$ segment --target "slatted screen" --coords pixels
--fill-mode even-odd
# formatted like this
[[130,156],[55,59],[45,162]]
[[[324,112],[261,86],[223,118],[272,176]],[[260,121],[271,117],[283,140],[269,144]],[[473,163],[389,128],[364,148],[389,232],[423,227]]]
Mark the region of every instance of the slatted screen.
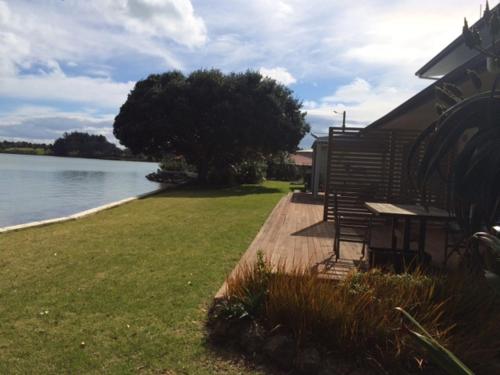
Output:
[[[419,134],[419,131],[388,129],[376,129],[365,131],[353,129],[330,128],[327,174],[327,185],[325,195],[324,220],[333,220],[335,216],[334,208],[335,204],[342,205],[343,215],[348,216],[366,212],[364,201],[390,202],[395,203],[422,203],[421,194],[414,189],[407,176],[407,165],[408,155],[414,142]],[[426,202],[439,207],[445,206],[446,199],[444,185],[439,181],[436,186],[432,186],[427,194]],[[418,159],[422,157],[425,145],[422,145],[416,154]],[[419,160],[412,160],[412,164],[416,165]]]

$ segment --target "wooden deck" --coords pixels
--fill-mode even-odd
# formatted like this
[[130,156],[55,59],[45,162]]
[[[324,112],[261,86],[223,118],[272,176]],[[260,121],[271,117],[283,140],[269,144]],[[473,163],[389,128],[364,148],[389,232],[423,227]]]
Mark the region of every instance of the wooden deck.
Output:
[[[273,267],[282,266],[287,270],[298,269],[310,269],[325,277],[339,279],[343,277],[358,264],[361,257],[361,245],[353,243],[341,243],[340,259],[336,262],[333,250],[333,243],[334,227],[333,223],[323,221],[323,202],[313,199],[310,194],[302,193],[291,193],[280,200],[231,274],[235,274],[242,265],[255,263],[259,249]],[[225,291],[225,283],[218,292],[216,297],[222,297]]]

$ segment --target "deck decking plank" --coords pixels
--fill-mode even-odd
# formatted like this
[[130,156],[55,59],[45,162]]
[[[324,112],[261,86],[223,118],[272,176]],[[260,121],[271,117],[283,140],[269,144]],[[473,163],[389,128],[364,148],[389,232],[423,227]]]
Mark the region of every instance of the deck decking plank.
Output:
[[[235,275],[243,265],[255,263],[259,249],[273,268],[283,265],[288,272],[295,268],[312,269],[321,276],[338,279],[346,276],[349,271],[356,267],[354,261],[361,258],[361,245],[341,242],[341,258],[336,263],[333,252],[333,234],[334,227],[333,223],[323,221],[323,207],[321,202],[314,201],[309,194],[301,193],[290,193],[279,201],[252,242],[230,275]],[[225,282],[218,292],[216,298],[222,297],[226,289]]]

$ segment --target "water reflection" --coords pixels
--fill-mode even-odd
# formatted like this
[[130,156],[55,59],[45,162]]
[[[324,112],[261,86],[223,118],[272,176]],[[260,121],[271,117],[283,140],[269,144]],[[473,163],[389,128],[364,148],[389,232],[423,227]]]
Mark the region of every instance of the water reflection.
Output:
[[147,180],[144,176],[158,168],[155,163],[128,162],[85,159],[0,154],[0,227],[68,215],[104,204],[156,189],[158,185]]

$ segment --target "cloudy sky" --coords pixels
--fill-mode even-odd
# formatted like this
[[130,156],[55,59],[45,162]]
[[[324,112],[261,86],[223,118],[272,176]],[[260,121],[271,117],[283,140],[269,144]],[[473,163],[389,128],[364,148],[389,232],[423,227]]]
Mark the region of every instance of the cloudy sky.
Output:
[[[464,15],[471,21],[478,20],[480,1],[470,0],[301,0],[294,1],[258,0],[0,0],[0,138],[51,142],[65,131],[79,130],[106,135],[111,140],[113,120],[135,82],[153,73],[179,69],[186,73],[199,68],[218,68],[226,72],[255,69],[289,86],[304,104],[314,133],[324,133],[329,125],[339,124],[342,118],[332,112],[346,109],[348,124],[367,124],[386,113],[430,83],[416,78],[413,73],[460,34]],[[311,144],[309,136],[301,146]]]

